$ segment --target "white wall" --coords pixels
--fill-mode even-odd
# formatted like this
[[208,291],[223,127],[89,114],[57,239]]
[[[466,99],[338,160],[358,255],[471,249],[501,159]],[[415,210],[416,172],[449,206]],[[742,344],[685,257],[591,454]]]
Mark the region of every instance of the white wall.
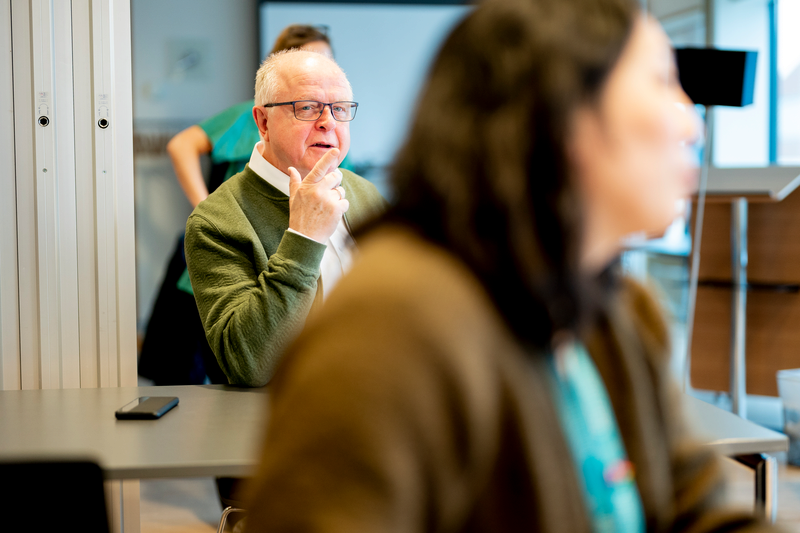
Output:
[[132,18],[136,200],[138,324],[140,332],[144,329],[168,262],[192,208],[178,185],[164,148],[169,138],[179,131],[235,104],[252,98],[254,78],[259,62],[257,0],[220,1],[216,0],[131,0]]
[[138,122],[144,119],[157,121],[182,120],[193,123],[208,117],[234,104],[252,98],[254,76],[259,63],[257,32],[257,0],[220,1],[216,0],[131,0],[133,40],[134,97],[134,117]]
[[796,30],[800,22],[800,0],[782,0],[778,5],[778,36],[779,42],[778,67],[780,83],[778,128],[779,132],[778,158],[781,164],[800,164],[800,115],[800,34]]
[[769,162],[769,28],[767,0],[716,0],[714,12],[715,18],[715,46],[723,49],[758,50],[754,99],[753,105],[741,108],[718,107],[715,112],[715,123],[713,155],[715,166],[728,167],[766,166]]
[[705,0],[647,0],[647,6],[650,13],[658,19],[662,19],[684,13],[705,9]]
[[660,19],[661,24],[671,40],[674,47],[706,47],[706,18],[704,9],[695,9],[677,13],[673,15],[666,16]]

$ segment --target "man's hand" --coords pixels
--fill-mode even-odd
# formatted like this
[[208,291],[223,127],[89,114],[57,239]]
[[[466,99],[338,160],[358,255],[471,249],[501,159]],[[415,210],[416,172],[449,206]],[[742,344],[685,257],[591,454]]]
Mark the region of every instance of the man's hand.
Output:
[[301,178],[295,167],[289,167],[290,189],[290,207],[289,228],[321,243],[325,243],[334,232],[342,216],[349,209],[349,202],[344,197],[345,191],[340,185],[339,173],[335,172],[337,168],[339,150],[335,148],[325,153],[305,178]]

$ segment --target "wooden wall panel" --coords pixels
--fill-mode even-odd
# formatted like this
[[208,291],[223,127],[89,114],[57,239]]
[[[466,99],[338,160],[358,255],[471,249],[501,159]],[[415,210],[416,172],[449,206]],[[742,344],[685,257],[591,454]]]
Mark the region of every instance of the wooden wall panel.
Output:
[[[776,293],[757,291],[750,291],[748,296],[746,350],[747,364],[747,393],[778,396],[776,374],[779,369],[800,368],[800,294]],[[701,287],[698,291],[695,333],[692,345],[692,385],[696,388],[727,391],[729,386],[730,315],[731,290],[724,288]]]
[[[692,351],[692,385],[697,388],[728,391],[731,293],[730,288],[701,286],[704,280],[730,281],[730,204],[709,202],[706,206],[701,252],[700,275],[701,285],[698,290]],[[781,369],[800,368],[800,294],[751,288],[747,295],[747,330],[746,334],[747,392],[753,394],[777,395],[776,372]],[[800,284],[800,192],[795,192],[781,202],[750,203],[749,211],[748,250],[749,254],[748,281],[752,284]]]

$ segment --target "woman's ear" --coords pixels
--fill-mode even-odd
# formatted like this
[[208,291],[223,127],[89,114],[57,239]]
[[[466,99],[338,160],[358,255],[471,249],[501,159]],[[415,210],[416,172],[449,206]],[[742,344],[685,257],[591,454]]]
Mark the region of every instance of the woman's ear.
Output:
[[603,148],[601,129],[597,110],[590,105],[582,105],[573,114],[566,148],[570,163],[579,177],[592,170],[593,164],[598,154]]

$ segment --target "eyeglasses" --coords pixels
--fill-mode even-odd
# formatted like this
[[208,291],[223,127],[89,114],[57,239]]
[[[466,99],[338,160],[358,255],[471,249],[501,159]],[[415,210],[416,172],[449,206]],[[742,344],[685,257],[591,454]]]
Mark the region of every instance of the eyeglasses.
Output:
[[295,101],[266,104],[262,107],[272,107],[292,105],[295,118],[302,121],[315,121],[319,119],[324,111],[325,106],[329,106],[333,117],[336,121],[345,122],[352,121],[355,117],[358,105],[358,102],[348,101],[342,101],[330,103],[308,100]]

